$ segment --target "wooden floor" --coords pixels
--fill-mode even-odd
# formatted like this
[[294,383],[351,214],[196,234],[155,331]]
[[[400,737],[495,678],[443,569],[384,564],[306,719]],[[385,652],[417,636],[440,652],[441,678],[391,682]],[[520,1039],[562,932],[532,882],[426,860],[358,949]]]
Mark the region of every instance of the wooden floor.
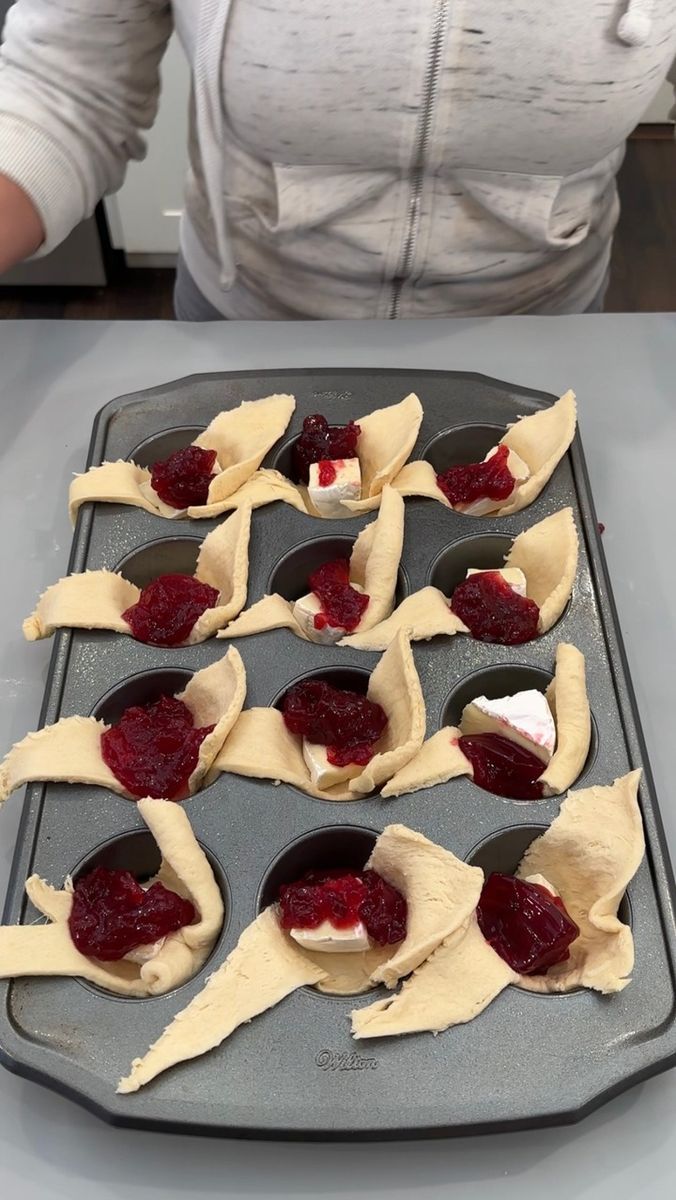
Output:
[[[606,301],[606,312],[676,311],[676,148],[671,136],[653,136],[646,130],[629,141],[625,160],[619,178],[622,212],[614,246],[611,281]],[[0,318],[101,319],[172,319],[173,271],[167,270],[123,269],[108,287],[102,289],[0,288]]]

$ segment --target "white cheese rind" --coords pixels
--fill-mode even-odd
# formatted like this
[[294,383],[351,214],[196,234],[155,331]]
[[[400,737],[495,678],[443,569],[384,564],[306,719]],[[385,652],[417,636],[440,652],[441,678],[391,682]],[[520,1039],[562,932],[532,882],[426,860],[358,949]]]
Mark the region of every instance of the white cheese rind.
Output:
[[293,928],[289,930],[290,935],[303,949],[328,953],[353,953],[364,952],[370,948],[369,938],[364,924],[360,921],[354,926],[343,928],[335,928],[328,919],[313,929],[301,929]]
[[320,629],[316,628],[314,622],[314,617],[323,610],[321,602],[315,593],[309,593],[295,602],[292,614],[295,620],[309,639],[316,644],[331,645],[336,643],[345,635],[346,631],[343,627],[327,625]]
[[311,776],[312,783],[321,790],[325,790],[339,784],[355,778],[363,772],[364,768],[358,764],[352,763],[342,766],[335,766],[328,761],[326,746],[313,743],[303,738],[303,756]]
[[332,483],[325,486],[319,485],[319,463],[310,464],[308,492],[310,500],[320,516],[327,517],[351,516],[351,512],[343,507],[344,500],[359,500],[361,496],[361,474],[359,458],[331,460],[336,471],[336,478]]
[[536,755],[546,764],[550,761],[556,744],[556,730],[553,716],[544,694],[534,689],[492,700],[484,696],[477,697],[463,711],[460,728],[463,734],[496,733],[506,737]]
[[526,577],[522,571],[518,568],[485,568],[477,569],[469,568],[467,572],[466,578],[478,574],[490,573],[499,574],[505,580],[515,593],[523,597],[527,596],[527,582]]

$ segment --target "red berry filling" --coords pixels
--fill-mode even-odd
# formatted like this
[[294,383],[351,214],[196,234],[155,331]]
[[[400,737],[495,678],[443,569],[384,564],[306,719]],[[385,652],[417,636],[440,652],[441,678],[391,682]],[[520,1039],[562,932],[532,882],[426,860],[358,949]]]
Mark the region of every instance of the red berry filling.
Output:
[[334,483],[337,476],[337,470],[334,461],[326,460],[322,460],[318,465],[318,482],[320,487],[326,487]]
[[514,799],[531,800],[543,798],[544,791],[539,779],[545,769],[545,765],[540,758],[503,735],[492,733],[462,735],[458,740],[458,745],[473,767],[473,780],[480,787],[497,795]]
[[118,723],[101,735],[101,751],[103,759],[118,780],[131,795],[140,798],[147,796],[169,799],[183,799],[188,793],[188,781],[197,764],[200,746],[214,726],[195,728],[191,712],[183,702],[174,697],[163,696],[155,702],[145,706],[131,707],[123,713]]
[[369,603],[369,596],[358,592],[349,583],[349,561],[345,559],[338,559],[323,564],[309,576],[309,585],[312,591],[321,601],[322,609],[314,618],[315,628],[321,629],[329,625],[351,632],[357,627]]
[[177,451],[165,459],[154,463],[151,469],[151,486],[164,503],[179,509],[206,504],[218,452],[191,445]]
[[348,928],[362,922],[372,940],[381,945],[392,944],[402,941],[406,935],[407,904],[401,893],[375,872],[367,869],[361,872],[336,869],[324,871],[310,871],[301,879],[280,888],[280,921],[283,928],[316,928],[324,921],[328,921],[336,928]]
[[484,938],[513,970],[523,975],[544,974],[551,966],[569,959],[569,946],[579,935],[579,928],[568,914],[562,901],[541,885],[527,882],[506,874],[492,873],[484,884],[477,908],[477,919]]
[[158,577],[149,583],[142,591],[138,601],[121,615],[129,625],[132,633],[138,641],[157,646],[177,646],[188,638],[197,620],[207,609],[215,607],[219,596],[217,589],[201,582],[192,576],[180,574],[166,574]]
[[365,766],[373,757],[375,744],[387,726],[387,717],[382,707],[359,693],[333,687],[323,680],[305,680],[289,689],[284,698],[282,708],[284,722],[291,732],[306,738],[311,742],[327,746],[327,756],[330,763],[337,766],[345,766],[351,763]]
[[515,480],[508,468],[509,448],[501,444],[488,461],[452,467],[437,476],[437,484],[452,506],[466,505],[480,499],[505,500],[511,495],[515,485]]
[[[322,463],[328,460],[348,459],[356,457],[358,440],[361,432],[359,425],[351,421],[346,426],[330,426],[326,418],[319,413],[304,418],[303,431],[293,447],[292,466],[294,477],[297,482],[308,484],[310,464]],[[322,481],[320,475],[320,485],[327,486]]]
[[170,933],[192,923],[196,914],[192,903],[156,882],[145,891],[128,871],[98,867],[75,883],[72,905],[68,923],[72,940],[81,954],[104,961],[119,960],[140,945],[149,945]]
[[539,608],[533,600],[518,594],[497,571],[487,571],[470,576],[456,587],[451,598],[450,608],[464,623],[476,639],[485,642],[507,645],[521,644],[532,640],[538,633]]

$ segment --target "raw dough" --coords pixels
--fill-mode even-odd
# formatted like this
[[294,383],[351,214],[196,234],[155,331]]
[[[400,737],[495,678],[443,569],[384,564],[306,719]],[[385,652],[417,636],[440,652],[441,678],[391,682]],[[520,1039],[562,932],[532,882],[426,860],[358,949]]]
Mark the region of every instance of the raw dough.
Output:
[[[35,612],[23,622],[24,637],[30,641],[51,636],[57,628],[105,629],[127,634],[131,631],[121,614],[137,602],[142,590],[121,575],[103,569],[67,576],[48,588],[39,599]],[[197,620],[189,636],[181,645],[192,645],[206,640],[240,612],[246,601],[248,573],[251,508],[243,507],[206,537],[201,546],[194,577],[220,591],[218,605],[205,611]]]
[[[573,440],[576,424],[576,406],[574,392],[568,391],[552,406],[520,419],[510,427],[498,444],[505,444],[525,461],[532,473],[524,483],[517,484],[510,498],[498,509],[488,515],[492,518],[518,512],[532,503],[539,495]],[[405,496],[422,496],[437,500],[447,507],[452,507],[436,483],[436,472],[430,463],[421,460],[410,463],[401,471],[393,485]]]
[[[362,499],[358,501],[344,501],[345,518],[378,508],[383,488],[395,479],[409,455],[417,438],[423,414],[421,403],[415,394],[411,394],[398,404],[377,410],[357,420],[362,432],[358,442],[357,455],[360,461],[362,484]],[[289,504],[310,516],[320,518],[319,514],[309,499],[307,488],[293,483],[277,471],[260,470],[236,493],[232,493],[221,502],[211,503],[200,510],[188,509],[188,516],[214,516],[245,501],[255,507],[279,500]]]
[[[54,724],[29,734],[12,748],[0,765],[0,804],[22,784],[34,781],[50,781],[93,784],[132,799],[104,762],[100,750],[100,736],[109,726],[93,717],[74,716],[62,718]],[[195,673],[184,690],[176,696],[192,711],[196,728],[214,724],[216,728],[202,741],[197,765],[189,781],[190,795],[215,776],[214,760],[242,710],[246,691],[246,675],[240,655],[233,646],[222,659]]]
[[381,704],[388,716],[388,726],[380,742],[380,748],[360,775],[350,781],[347,788],[339,786],[322,791],[313,786],[302,752],[302,738],[287,731],[281,712],[274,708],[253,708],[243,711],[213,764],[216,769],[253,777],[286,782],[317,798],[336,801],[352,800],[376,790],[417,753],[423,742],[426,721],[424,701],[409,642],[401,632],[382,657],[371,675],[367,694],[370,699]]
[[216,450],[218,471],[210,485],[207,504],[183,510],[171,508],[161,501],[150,485],[151,471],[126,460],[107,462],[75,477],[71,484],[69,496],[69,511],[73,523],[81,504],[89,501],[127,504],[140,507],[153,514],[171,518],[211,516],[213,508],[242,487],[257,469],[268,451],[284,433],[295,410],[295,399],[292,395],[276,394],[259,400],[241,403],[237,408],[219,413],[192,444],[203,448]]
[[506,566],[521,569],[526,577],[527,585],[527,596],[539,606],[538,632],[543,635],[554,625],[561,615],[571,595],[577,570],[579,541],[572,509],[567,507],[551,515],[517,536],[505,561]]
[[591,716],[586,687],[585,657],[574,645],[561,643],[557,646],[554,678],[546,690],[546,697],[555,720],[557,737],[555,751],[540,779],[548,796],[565,793],[578,777],[588,756],[591,738]]
[[199,918],[193,924],[168,935],[158,953],[144,964],[122,960],[106,963],[81,955],[72,941],[67,925],[72,903],[72,881],[67,879],[63,890],[57,890],[34,874],[26,882],[27,895],[36,908],[53,923],[48,925],[37,924],[0,927],[0,977],[39,976],[78,976],[120,995],[141,996],[159,995],[178,987],[199,970],[213,947],[223,922],[223,901],[207,859],[195,837],[184,808],[169,801],[148,798],[138,801],[138,811],[154,837],[162,854],[162,864],[155,878],[194,903]]
[[426,740],[417,754],[386,783],[381,792],[383,798],[406,794],[447,782],[451,779],[463,775],[473,776],[472,765],[459,748],[458,741],[461,734],[460,728],[449,726],[443,728]]
[[580,929],[580,936],[570,946],[570,958],[542,975],[518,976],[484,940],[474,914],[416,969],[397,994],[352,1012],[352,1031],[357,1039],[430,1030],[435,1033],[473,1019],[510,983],[535,992],[564,992],[583,985],[606,994],[620,991],[629,983],[635,955],[631,930],[617,918],[617,909],[627,887],[639,866],[645,850],[637,792],[641,771],[634,771],[607,787],[594,787],[569,793],[551,827],[529,847],[518,869],[517,876],[548,885],[562,897],[567,910]]
[[448,600],[439,589],[429,586],[406,597],[390,616],[375,627],[365,631],[358,631],[342,639],[338,644],[362,650],[372,651],[386,649],[394,637],[403,631],[412,641],[427,640],[442,634],[451,635],[460,632],[468,632],[464,624],[449,608]]
[[[380,622],[391,612],[397,581],[397,574],[403,545],[404,527],[404,503],[402,497],[392,488],[387,486],[383,489],[378,517],[363,529],[354,543],[350,558],[350,583],[359,585],[371,598],[358,627],[359,630],[365,630]],[[254,634],[266,630],[285,627],[304,640],[310,640],[293,615],[293,603],[276,594],[264,596],[219,635],[230,638]]]
[[320,983],[325,973],[281,930],[274,907],[269,907],[242,933],[236,947],[186,1008],[177,1015],[143,1057],[134,1060],[129,1075],[119,1082],[117,1092],[124,1093],[136,1091],[158,1075],[177,1063],[197,1057],[218,1046],[237,1028],[278,1003],[300,986]]
[[[557,647],[554,679],[547,689],[546,697],[555,719],[557,734],[556,749],[546,769],[540,777],[547,795],[556,795],[565,792],[577,778],[587,758],[591,736],[591,717],[586,689],[584,657],[578,649],[570,644],[560,643]],[[396,796],[434,786],[464,774],[473,777],[472,765],[459,748],[457,740],[462,735],[462,728],[445,727],[425,742],[417,753],[386,783],[381,792],[382,797]]]
[[367,864],[404,892],[408,903],[408,928],[406,940],[397,947],[376,948],[361,955],[324,955],[303,950],[280,928],[276,906],[269,906],[242,934],[236,948],[185,1010],[179,1014],[143,1058],[134,1060],[130,1074],[118,1085],[118,1092],[133,1092],[176,1063],[201,1055],[220,1044],[240,1025],[274,1005],[303,984],[313,984],[323,991],[344,995],[358,991],[383,981],[390,987],[431,953],[447,935],[466,924],[476,905],[483,882],[482,870],[466,865],[449,852],[403,825],[388,826],[379,837]]
[[569,793],[550,828],[530,845],[516,873],[521,878],[543,875],[560,895],[569,914],[580,928],[580,937],[571,945],[569,960],[551,968],[545,975],[521,977],[520,985],[532,991],[560,992],[582,985],[606,993],[620,991],[629,983],[634,960],[632,932],[616,917],[619,904],[642,859],[645,847],[638,797],[638,788],[641,772],[636,770],[604,787],[595,786]]
[[[571,508],[565,508],[538,523],[517,536],[505,561],[505,566],[521,568],[527,578],[527,594],[540,608],[538,632],[543,635],[557,621],[570,597],[577,568],[578,538]],[[435,636],[470,632],[449,606],[449,599],[437,588],[427,587],[406,598],[388,618],[374,627],[363,627],[341,640],[339,644],[370,651],[385,649],[396,633],[403,628],[412,641],[429,640]],[[496,569],[503,565],[496,562]]]
[[402,825],[389,825],[380,835],[366,866],[376,871],[404,895],[408,905],[406,938],[386,961],[373,971],[371,980],[374,984],[382,982],[389,988],[394,987],[399,979],[419,966],[444,940],[467,920],[476,907],[483,884],[483,872],[461,861],[449,851]]
[[422,404],[416,394],[412,393],[398,404],[377,410],[357,420],[361,430],[357,446],[357,454],[360,461],[362,481],[362,499],[358,501],[346,501],[344,506],[354,513],[365,511],[376,506],[372,501],[377,500],[386,484],[394,480],[408,458],[417,439],[423,416]]
[[486,942],[473,914],[436,949],[428,959],[417,968],[398,993],[351,1012],[352,1032],[356,1039],[388,1036],[425,1031],[440,1032],[454,1025],[465,1023],[479,1015],[508,984],[517,982],[519,978]]

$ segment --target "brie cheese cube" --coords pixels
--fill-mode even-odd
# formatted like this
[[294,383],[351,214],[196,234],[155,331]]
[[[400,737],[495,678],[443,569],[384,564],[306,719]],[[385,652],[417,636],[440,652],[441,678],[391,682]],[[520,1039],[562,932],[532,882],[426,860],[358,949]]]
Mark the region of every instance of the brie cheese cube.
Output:
[[546,764],[551,759],[556,743],[556,730],[553,716],[545,696],[539,691],[532,689],[509,696],[493,700],[480,696],[467,705],[463,712],[460,726],[462,734],[495,733],[508,738],[537,756]]
[[327,919],[314,929],[294,928],[289,929],[290,936],[304,949],[328,953],[351,953],[362,952],[369,949],[370,945],[368,935],[364,924],[360,921],[352,927],[338,928],[332,925]]
[[337,766],[330,763],[327,754],[327,746],[313,743],[303,738],[303,756],[310,773],[312,784],[321,790],[325,790],[354,778],[361,774],[364,768],[360,764],[350,763],[344,766]]
[[[313,642],[324,645],[336,644],[346,633],[346,629],[341,626],[324,625],[321,629],[315,626],[314,617],[322,611],[322,604],[316,594],[311,592],[295,602],[292,613],[293,617],[309,639]],[[364,589],[359,585],[351,584],[354,590],[363,594]]]
[[[504,500],[495,500],[488,498],[481,498],[468,504],[454,506],[467,515],[476,516],[486,515],[497,510],[508,501]],[[529,478],[531,473],[529,468],[516,452],[510,449],[507,461],[507,467],[515,481],[515,487]],[[487,461],[498,451],[499,447],[495,446],[488,452],[483,461]]]
[[310,500],[319,515],[325,517],[338,517],[352,515],[349,511],[343,508],[343,500],[359,500],[361,496],[361,474],[359,458],[344,459],[330,460],[335,471],[335,477],[331,483],[322,486],[319,481],[319,463],[310,464],[308,492]]
[[527,596],[527,582],[524,573],[518,568],[506,568],[497,569],[467,569],[466,579],[476,574],[491,573],[497,573],[505,580],[515,593],[523,597]]
[[162,948],[166,939],[163,937],[152,943],[139,945],[123,956],[123,960],[142,965],[155,958]]

